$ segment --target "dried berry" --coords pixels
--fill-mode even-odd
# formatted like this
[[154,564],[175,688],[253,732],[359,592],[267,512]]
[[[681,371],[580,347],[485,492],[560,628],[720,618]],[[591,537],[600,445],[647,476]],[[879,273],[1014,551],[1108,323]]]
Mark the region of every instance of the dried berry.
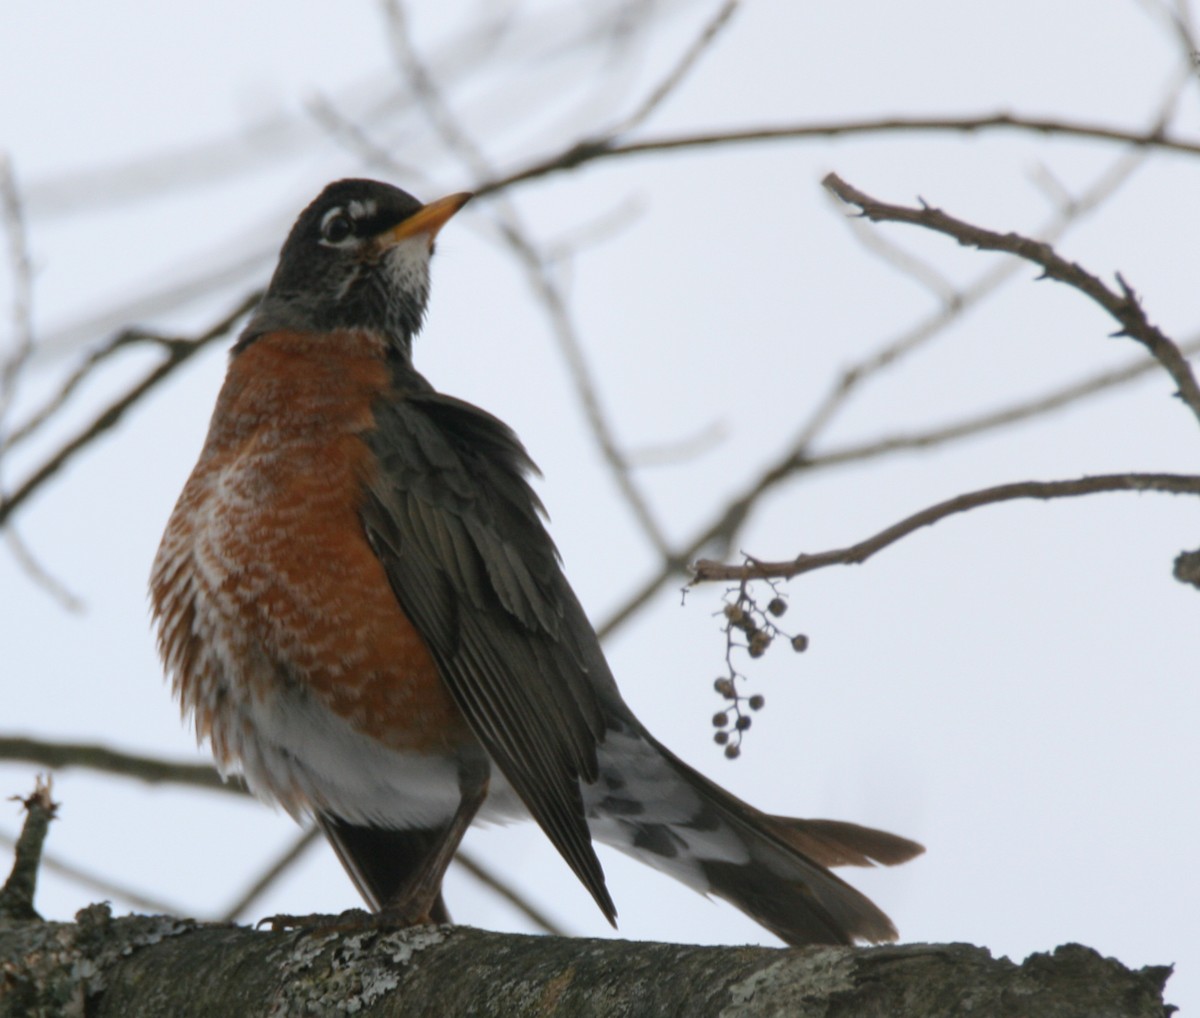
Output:
[[720,677],[714,681],[714,688],[717,693],[728,699],[735,699],[736,693],[732,681],[726,677]]
[[808,637],[803,634],[798,634],[792,638],[791,645],[794,651],[798,652],[804,652],[808,647],[809,642]]
[[726,604],[724,608],[725,617],[732,623],[736,625],[741,623],[745,617],[745,612],[738,604]]
[[729,744],[725,746],[724,754],[729,759],[736,759],[740,754],[740,750],[738,746],[734,744]]
[[787,611],[788,605],[781,597],[775,597],[768,604],[767,609],[770,614],[776,617],[781,617]]
[[755,694],[748,698],[748,704],[751,709],[756,711],[762,709],[765,703],[765,698],[760,694]]
[[719,745],[723,745],[727,743],[729,739],[729,733],[725,731],[719,731],[714,734],[714,742]]
[[748,649],[749,653],[752,658],[757,658],[762,656],[770,645],[771,637],[766,633],[762,631],[756,631],[750,638]]
[[728,717],[726,713],[723,712],[719,712],[713,715],[712,722],[714,727],[719,728],[724,728],[728,723]]
[[751,726],[752,720],[750,716],[746,715],[742,715],[737,718],[735,726],[738,731],[745,731]]

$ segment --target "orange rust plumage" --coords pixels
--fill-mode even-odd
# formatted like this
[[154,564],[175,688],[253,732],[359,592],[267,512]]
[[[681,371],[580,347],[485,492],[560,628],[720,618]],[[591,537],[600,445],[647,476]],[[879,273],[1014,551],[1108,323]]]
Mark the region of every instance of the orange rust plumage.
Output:
[[[367,543],[358,516],[362,493],[375,465],[361,436],[373,426],[371,407],[389,383],[379,344],[362,334],[319,337],[277,331],[242,352],[231,366],[201,458],[168,524],[164,545],[187,547],[202,526],[204,566],[168,555],[151,583],[155,610],[160,616],[164,658],[172,662],[183,706],[195,713],[198,732],[213,739],[223,763],[229,764],[228,695],[213,696],[213,660],[198,647],[203,634],[212,632],[246,656],[266,653],[301,673],[318,700],[359,730],[389,746],[411,749],[447,747],[471,737],[425,646],[394,597],[380,561]],[[247,673],[259,683],[288,681],[286,676],[265,667]],[[192,598],[182,595],[178,574],[188,573]]]

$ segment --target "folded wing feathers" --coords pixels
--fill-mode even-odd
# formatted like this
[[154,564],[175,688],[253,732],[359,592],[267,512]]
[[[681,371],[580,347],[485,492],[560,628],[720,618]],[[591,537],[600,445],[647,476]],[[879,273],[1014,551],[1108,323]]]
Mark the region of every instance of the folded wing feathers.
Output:
[[538,516],[539,504],[521,474],[531,464],[512,433],[482,412],[443,398],[425,397],[378,408],[379,430],[368,437],[383,469],[370,481],[362,512],[367,535],[385,567],[398,600],[428,644],[442,674],[478,737],[610,920],[615,916],[585,818],[578,780],[594,781],[598,772],[595,747],[604,733],[604,717],[578,647],[563,641],[563,611],[556,552]]

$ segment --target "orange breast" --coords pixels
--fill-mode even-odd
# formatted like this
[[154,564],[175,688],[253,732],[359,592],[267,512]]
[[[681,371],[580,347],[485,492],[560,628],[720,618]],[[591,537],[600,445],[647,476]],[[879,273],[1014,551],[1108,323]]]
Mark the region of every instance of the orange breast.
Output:
[[[359,334],[312,337],[301,334],[273,334],[250,345],[234,359],[216,409],[204,451],[169,524],[153,586],[163,648],[184,704],[196,712],[198,730],[213,737],[214,750],[239,742],[221,731],[222,687],[240,683],[235,692],[268,701],[279,684],[298,683],[359,732],[395,749],[447,752],[473,738],[418,634],[394,597],[383,568],[367,542],[359,517],[363,488],[376,466],[362,436],[373,427],[371,406],[390,383],[377,341]],[[194,644],[207,638],[219,646],[216,653]]]

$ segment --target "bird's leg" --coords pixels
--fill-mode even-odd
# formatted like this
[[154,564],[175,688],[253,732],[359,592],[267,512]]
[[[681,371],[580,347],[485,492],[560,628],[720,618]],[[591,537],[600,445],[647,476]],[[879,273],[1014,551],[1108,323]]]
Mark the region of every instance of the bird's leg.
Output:
[[447,921],[449,917],[441,893],[443,877],[462,839],[487,795],[491,765],[484,759],[464,762],[460,770],[459,779],[461,798],[458,808],[446,825],[428,833],[428,850],[409,869],[403,880],[382,904],[376,919],[382,922],[407,926]]

